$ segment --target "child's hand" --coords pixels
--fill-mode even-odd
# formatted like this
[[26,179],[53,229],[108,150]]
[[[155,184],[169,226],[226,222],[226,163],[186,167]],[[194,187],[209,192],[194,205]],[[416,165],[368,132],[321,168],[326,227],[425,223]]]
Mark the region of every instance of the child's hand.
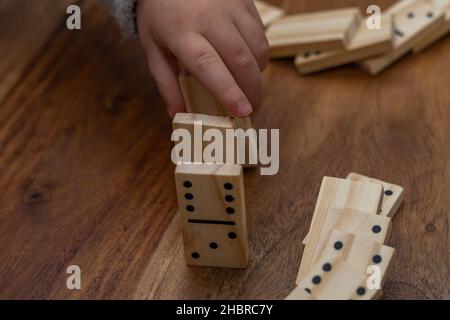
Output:
[[250,115],[254,108],[258,108],[261,101],[262,87],[261,72],[267,64],[269,47],[259,15],[252,0],[140,0],[138,6],[138,27],[140,40],[146,52],[150,70],[166,103],[169,114],[173,117],[176,113],[184,111],[184,103],[178,81],[179,63],[200,80],[216,99],[235,115],[240,117]]

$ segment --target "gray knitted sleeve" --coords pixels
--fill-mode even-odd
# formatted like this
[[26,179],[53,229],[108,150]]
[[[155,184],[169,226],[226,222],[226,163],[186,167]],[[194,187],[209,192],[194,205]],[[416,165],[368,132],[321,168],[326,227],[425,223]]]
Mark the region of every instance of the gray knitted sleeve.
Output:
[[116,18],[119,25],[122,31],[126,36],[130,36],[135,37],[137,36],[136,13],[137,0],[103,0],[103,2],[107,4],[110,8],[112,13]]

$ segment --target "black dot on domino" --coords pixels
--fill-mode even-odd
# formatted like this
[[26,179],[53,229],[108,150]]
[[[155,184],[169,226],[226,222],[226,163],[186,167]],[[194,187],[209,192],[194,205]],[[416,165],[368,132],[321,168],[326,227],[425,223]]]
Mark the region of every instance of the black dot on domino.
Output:
[[193,259],[198,259],[200,257],[199,253],[195,252],[194,251],[191,255]]
[[229,234],[228,232],[228,237],[231,239],[236,239],[237,237],[236,233],[232,232],[230,232]]
[[387,190],[383,193],[387,196],[392,196],[393,195],[393,191],[391,190]]
[[316,285],[319,284],[320,284],[321,280],[321,277],[319,276],[314,276],[312,279],[312,283]]
[[415,17],[413,16],[415,16],[413,12],[409,12],[407,16],[407,17],[411,19]]
[[234,197],[230,195],[226,195],[225,198],[226,201],[229,202],[233,202],[234,201]]
[[227,207],[229,208],[226,208],[226,212],[229,214],[234,214],[235,213],[235,209],[231,207]]
[[428,12],[427,15],[428,18],[432,18],[434,16],[433,12]]
[[340,241],[336,241],[334,244],[334,248],[337,250],[338,250],[342,249],[343,245],[344,244]]
[[374,225],[372,228],[372,232],[376,234],[380,233],[382,229],[381,226],[377,225]]
[[306,52],[303,54],[304,58],[308,58],[311,54],[310,52]]
[[382,257],[379,255],[374,255],[372,261],[377,264],[381,262],[382,261]]
[[306,288],[303,290],[309,294],[311,294],[311,290],[308,288]]
[[187,200],[191,200],[195,197],[190,193],[186,193],[185,196],[185,197]]
[[211,249],[217,249],[218,248],[218,244],[214,242],[211,242],[209,245]]
[[404,37],[405,35],[403,32],[397,29],[394,29],[394,34],[399,37]]
[[365,294],[366,290],[366,289],[362,287],[358,287],[360,288],[357,288],[356,292],[359,296],[363,296]]
[[233,189],[233,185],[230,183],[225,183],[224,186],[225,189],[228,190],[232,190]]
[[192,187],[192,183],[189,181],[184,181],[183,184],[184,187],[187,188],[191,188]]
[[325,263],[322,267],[323,271],[327,272],[331,271],[332,267],[333,266],[329,263]]
[[193,207],[195,206],[190,205],[186,206],[186,210],[189,212],[194,212],[195,208]]

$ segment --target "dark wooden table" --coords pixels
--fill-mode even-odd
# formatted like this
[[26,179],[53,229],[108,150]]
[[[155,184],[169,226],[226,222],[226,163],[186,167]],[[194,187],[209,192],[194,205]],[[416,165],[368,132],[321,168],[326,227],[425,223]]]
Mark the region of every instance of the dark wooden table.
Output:
[[[448,37],[421,54],[407,57],[379,76],[371,77],[353,65],[306,77],[298,76],[290,61],[273,62],[265,72],[265,92],[263,110],[256,115],[255,122],[259,128],[280,128],[281,165],[279,174],[271,177],[261,176],[256,171],[245,173],[251,264],[243,271],[185,267],[181,239],[175,216],[177,208],[170,150],[171,123],[146,68],[146,63],[138,44],[122,42],[113,21],[95,0],[82,0],[82,31],[68,31],[65,26],[67,0],[3,0],[0,4],[0,298],[63,298],[135,298],[139,299],[236,298],[284,298],[293,287],[302,251],[301,242],[308,229],[321,180],[324,175],[343,177],[351,170],[403,185],[407,191],[405,201],[394,221],[391,243],[398,250],[385,289],[385,298],[449,299],[450,123],[450,42]],[[354,5],[364,8],[373,1],[327,1],[288,0],[277,2],[290,12]],[[73,291],[66,289],[66,267],[78,264],[82,271],[82,289]],[[393,1],[378,1],[384,7]]]

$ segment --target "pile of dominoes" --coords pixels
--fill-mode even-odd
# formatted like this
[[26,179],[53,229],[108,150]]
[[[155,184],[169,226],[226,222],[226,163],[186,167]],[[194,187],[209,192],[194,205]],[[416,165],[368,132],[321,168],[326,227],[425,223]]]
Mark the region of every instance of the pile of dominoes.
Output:
[[256,3],[263,21],[268,28],[266,32],[270,47],[270,58],[284,58],[295,57],[295,66],[300,74],[304,75],[352,63],[356,63],[372,75],[376,75],[410,52],[418,53],[446,35],[450,32],[450,0],[400,0],[383,12],[378,20],[373,17],[364,18],[360,10],[352,7],[340,9],[283,16],[282,10],[266,3]]
[[315,209],[308,235],[304,240],[305,245],[296,281],[296,286],[286,299],[293,300],[366,300],[379,298],[382,293],[382,288],[394,254],[394,248],[384,245],[388,240],[392,220],[403,200],[403,187],[353,173],[344,179],[325,177],[322,182]]

